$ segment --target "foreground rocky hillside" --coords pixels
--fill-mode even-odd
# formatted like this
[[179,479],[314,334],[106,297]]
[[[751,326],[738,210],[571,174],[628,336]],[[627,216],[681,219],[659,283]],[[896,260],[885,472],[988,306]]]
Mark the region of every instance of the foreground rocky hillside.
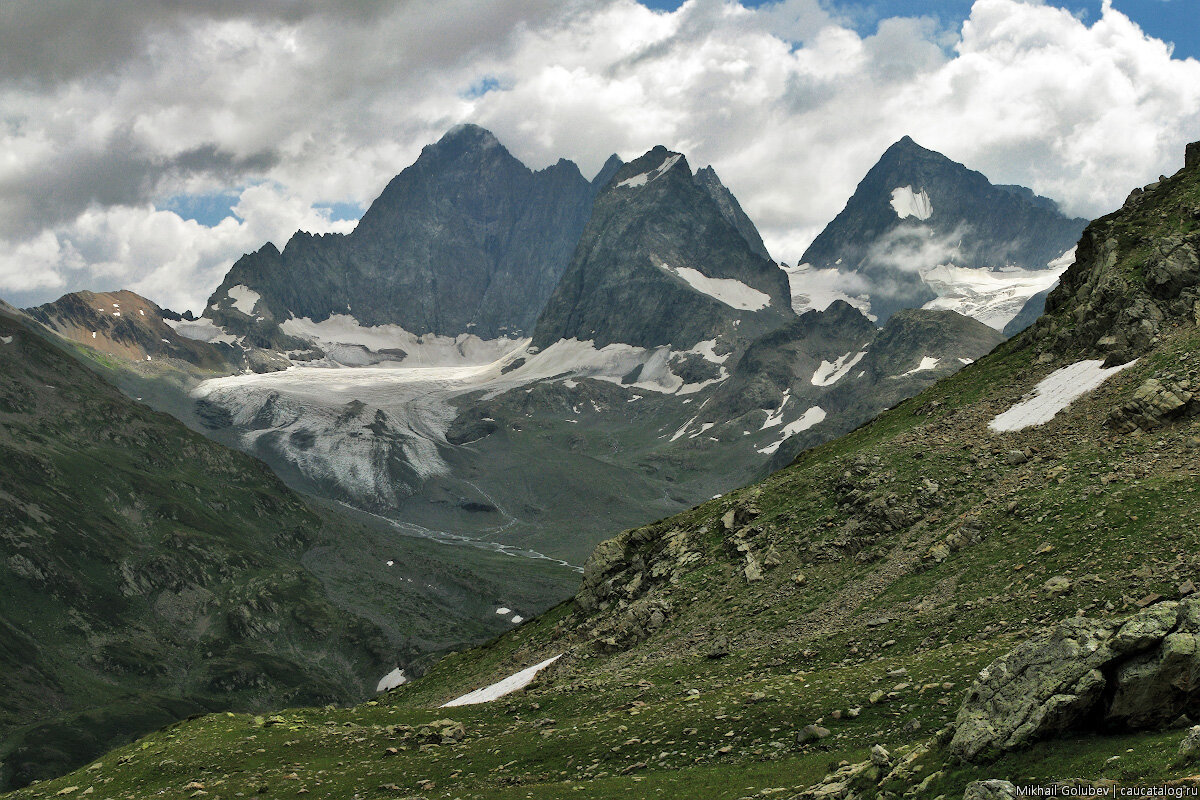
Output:
[[[1013,796],[1015,784],[1196,786],[1196,647],[1197,552],[1200,349],[1194,294],[1200,281],[1200,144],[1189,147],[1186,167],[1087,228],[1077,261],[1048,301],[1049,313],[1026,333],[840,439],[811,449],[762,482],[648,526],[627,530],[594,550],[575,598],[482,647],[446,658],[421,680],[394,690],[381,702],[344,710],[294,709],[270,718],[210,716],[157,734],[100,760],[91,769],[21,792],[21,798],[84,792],[111,797],[250,793],[336,797],[371,794],[417,797],[712,797]],[[474,705],[438,706],[502,678],[535,675],[525,691]]]

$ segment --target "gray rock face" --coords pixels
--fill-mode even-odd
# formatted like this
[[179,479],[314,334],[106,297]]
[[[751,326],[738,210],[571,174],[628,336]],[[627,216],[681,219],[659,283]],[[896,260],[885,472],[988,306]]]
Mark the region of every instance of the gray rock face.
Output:
[[[485,338],[528,332],[560,279],[589,216],[594,195],[620,164],[611,160],[591,184],[573,163],[565,160],[536,173],[526,168],[486,130],[468,125],[450,131],[391,182],[348,236],[296,233],[281,253],[271,243],[237,261],[211,299],[205,314],[230,330],[264,339],[264,346],[294,346],[293,342],[279,341],[276,325],[292,316],[323,320],[334,314],[351,314],[363,325],[397,324],[416,334],[456,335],[470,332]],[[238,308],[228,290],[241,285],[262,297],[249,314]]]
[[[786,440],[769,463],[773,470],[787,465],[801,449],[828,439],[832,435],[851,430],[885,409],[919,392],[926,386],[962,368],[966,362],[980,358],[1004,340],[999,333],[981,322],[947,310],[907,309],[896,314],[880,329],[853,307],[838,300],[823,311],[810,311],[752,344],[736,365],[732,377],[709,404],[730,418],[757,408],[770,412],[779,407],[787,390],[789,403],[798,403],[803,408],[817,406],[827,414],[823,423]],[[854,361],[837,379],[831,365],[841,364],[843,370]]]
[[717,205],[723,217],[732,224],[749,244],[753,252],[764,258],[770,259],[770,255],[765,246],[757,229],[728,188],[723,185],[712,166],[708,166],[696,171],[694,178],[696,183],[706,190]]
[[1127,361],[1150,349],[1165,324],[1196,324],[1200,319],[1200,234],[1192,229],[1197,213],[1192,196],[1200,180],[1200,164],[1190,155],[1185,167],[1172,176],[1132,193],[1121,210],[1090,223],[1079,241],[1075,263],[1060,276],[1059,284],[1046,299],[1044,315],[1021,335],[1023,343],[1033,343],[1041,352],[1062,355],[1089,352],[1119,356]]
[[[622,168],[595,201],[589,221],[563,279],[550,298],[534,332],[534,344],[542,348],[562,339],[592,340],[598,348],[614,342],[646,347],[668,345],[685,350],[706,339],[746,341],[793,318],[787,276],[779,267],[755,249],[747,237],[759,238],[752,228],[741,230],[725,215],[740,219],[727,203],[724,212],[713,194],[721,195],[714,175],[698,183],[684,157],[659,146]],[[743,228],[750,223],[742,214]]]
[[1200,403],[1196,402],[1195,391],[1189,381],[1162,381],[1152,377],[1142,383],[1128,402],[1113,410],[1107,421],[1108,426],[1122,433],[1129,433],[1139,429],[1149,431],[1172,420],[1200,413]]
[[1057,624],[1052,630],[1025,643],[988,666],[973,685],[958,714],[954,735],[948,747],[950,754],[966,760],[983,760],[1068,730],[1104,726],[1120,730],[1141,730],[1165,727],[1184,713],[1191,715],[1200,709],[1200,600],[1158,603],[1125,620],[1068,619]]
[[1053,202],[1019,186],[993,186],[983,175],[919,145],[907,136],[889,148],[861,182],[841,213],[826,227],[804,254],[801,261],[819,268],[836,268],[860,272],[871,284],[872,311],[883,322],[898,309],[919,307],[935,296],[921,280],[917,270],[949,262],[968,267],[995,267],[1011,265],[1040,270],[1075,244],[1087,221],[1065,217]]

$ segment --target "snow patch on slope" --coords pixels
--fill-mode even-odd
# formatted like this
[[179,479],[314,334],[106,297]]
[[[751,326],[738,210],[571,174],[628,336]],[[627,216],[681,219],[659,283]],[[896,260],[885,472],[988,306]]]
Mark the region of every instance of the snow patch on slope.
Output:
[[802,416],[782,428],[780,439],[758,450],[762,454],[774,454],[785,440],[791,436],[806,430],[823,421],[827,415],[823,409],[817,406],[813,406],[806,410]]
[[932,204],[925,190],[915,193],[911,185],[892,189],[890,204],[900,219],[911,217],[921,220],[929,219],[933,211]]
[[444,708],[486,703],[515,692],[528,686],[539,672],[558,660],[562,654],[560,654],[516,673],[493,684],[473,691],[447,702],[440,707]]
[[403,669],[397,668],[381,678],[377,685],[376,692],[384,692],[402,685],[408,682],[408,678],[405,674]]
[[260,294],[244,285],[239,284],[229,288],[227,294],[232,301],[235,309],[248,316],[252,315],[255,307],[261,298]]
[[829,386],[834,384],[848,373],[866,354],[866,349],[855,354],[853,351],[840,357],[834,362],[823,361],[811,377],[811,384],[818,386]]
[[694,290],[711,297],[729,306],[740,310],[757,311],[767,307],[770,302],[770,296],[735,279],[712,278],[695,269],[688,267],[672,267],[664,263],[662,269],[682,279]]
[[1102,367],[1103,360],[1084,360],[1067,366],[1053,372],[1035,386],[1031,394],[1008,410],[996,416],[987,426],[994,432],[1009,432],[1043,424],[1049,421],[1076,399],[1100,386],[1107,378],[1134,364],[1137,360],[1106,369]]
[[622,181],[616,185],[619,187],[637,188],[655,180],[663,174],[670,170],[681,158],[681,154],[673,153],[668,156],[659,166],[648,172],[637,175]]
[[899,377],[904,377],[912,375],[918,372],[930,370],[934,369],[940,361],[940,358],[929,356],[923,356],[921,360],[917,366],[903,373]]

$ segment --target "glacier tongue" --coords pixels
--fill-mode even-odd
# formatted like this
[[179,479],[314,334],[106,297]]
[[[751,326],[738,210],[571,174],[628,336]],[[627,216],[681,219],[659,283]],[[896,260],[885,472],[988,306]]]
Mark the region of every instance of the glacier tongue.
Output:
[[[192,393],[196,399],[221,409],[239,436],[243,447],[272,462],[283,461],[307,480],[334,490],[335,494],[367,509],[393,508],[431,478],[450,476],[448,430],[458,414],[455,399],[474,392],[489,397],[536,382],[594,378],[644,392],[686,395],[729,377],[714,339],[698,343],[692,350],[677,352],[666,346],[651,349],[616,343],[597,349],[591,341],[563,340],[540,351],[521,340],[500,357],[483,363],[473,363],[503,348],[508,341],[488,342],[459,338],[458,344],[426,340],[422,358],[444,362],[439,366],[407,366],[408,360],[361,368],[327,364],[295,366],[281,372],[242,374],[204,381]],[[714,365],[716,377],[689,385],[672,370],[678,357],[698,357]],[[368,341],[368,335],[345,319],[333,323],[345,329],[336,335],[325,326],[326,344],[334,336]],[[301,323],[308,334],[313,332],[313,323]]]

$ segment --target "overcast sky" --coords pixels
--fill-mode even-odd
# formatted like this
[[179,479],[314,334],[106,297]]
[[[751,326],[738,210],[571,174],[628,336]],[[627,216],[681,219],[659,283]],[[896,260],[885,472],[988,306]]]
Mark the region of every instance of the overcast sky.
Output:
[[612,151],[629,160],[658,143],[686,153],[694,168],[712,163],[758,225],[774,257],[793,264],[887,146],[905,134],[1003,183],[1021,183],[1059,201],[1068,213],[1091,217],[1117,208],[1131,188],[1179,169],[1185,142],[1200,139],[1200,61],[1196,61],[1197,0],[1060,1],[1059,6],[1026,0],[749,1],[591,0],[256,0],[110,0],[5,0],[0,12],[0,297],[24,306],[80,288],[131,288],[166,306],[199,310],[235,258],[270,241],[282,246],[294,230],[347,231],[388,180],[455,123],[483,124],[533,169],[569,157],[590,177]]

